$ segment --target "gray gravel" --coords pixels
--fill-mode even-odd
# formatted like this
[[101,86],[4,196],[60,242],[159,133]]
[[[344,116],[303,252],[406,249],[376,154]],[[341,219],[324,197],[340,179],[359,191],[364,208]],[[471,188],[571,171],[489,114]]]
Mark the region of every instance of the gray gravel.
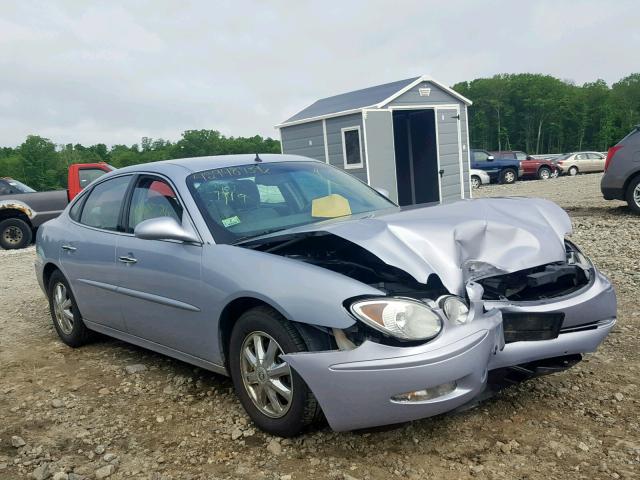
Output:
[[336,434],[322,426],[293,440],[280,440],[256,430],[243,413],[228,379],[108,338],[81,349],[70,349],[59,342],[51,325],[47,304],[33,276],[34,249],[0,254],[0,479],[29,478],[79,479],[83,478],[206,479],[240,478],[284,480],[311,479],[457,479],[461,478],[578,479],[638,478],[640,455],[638,331],[640,316],[637,304],[640,291],[640,217],[632,216],[621,202],[603,202],[598,188],[599,174],[480,188],[474,196],[524,195],[551,198],[569,211],[575,227],[574,239],[614,281],[620,300],[619,324],[599,351],[568,372],[522,384],[468,412],[437,417],[391,428]]

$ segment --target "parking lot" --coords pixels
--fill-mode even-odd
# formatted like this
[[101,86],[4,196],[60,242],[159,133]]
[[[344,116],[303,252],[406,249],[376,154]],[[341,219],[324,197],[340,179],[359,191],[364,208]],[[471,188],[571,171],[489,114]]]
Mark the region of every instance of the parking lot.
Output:
[[115,340],[106,339],[75,351],[62,344],[53,330],[46,301],[33,275],[34,248],[0,253],[0,480],[26,477],[66,479],[93,478],[201,479],[240,478],[285,480],[334,478],[339,479],[580,478],[636,478],[640,465],[640,384],[640,308],[640,217],[632,215],[623,202],[604,202],[599,191],[600,174],[482,187],[473,196],[538,196],[555,201],[569,212],[575,228],[572,238],[617,287],[620,321],[597,353],[565,373],[533,380],[504,392],[473,410],[365,432],[334,433],[323,425],[295,439],[281,440],[258,431],[249,423],[226,378]]

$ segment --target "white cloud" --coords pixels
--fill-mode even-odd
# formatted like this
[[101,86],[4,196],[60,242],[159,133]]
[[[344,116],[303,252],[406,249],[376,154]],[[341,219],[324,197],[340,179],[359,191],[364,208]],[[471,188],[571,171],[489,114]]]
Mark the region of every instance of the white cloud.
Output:
[[4,7],[0,27],[0,145],[19,145],[28,133],[47,136],[58,143],[136,143],[143,136],[177,139],[182,130],[194,128],[216,128],[229,135],[277,135],[273,126],[320,97],[425,73],[448,83],[501,73],[534,72],[547,73],[581,83],[602,77],[610,83],[640,68],[637,58],[639,9],[632,1],[444,2],[370,0],[348,2],[329,0],[322,2],[126,2],[18,2]]

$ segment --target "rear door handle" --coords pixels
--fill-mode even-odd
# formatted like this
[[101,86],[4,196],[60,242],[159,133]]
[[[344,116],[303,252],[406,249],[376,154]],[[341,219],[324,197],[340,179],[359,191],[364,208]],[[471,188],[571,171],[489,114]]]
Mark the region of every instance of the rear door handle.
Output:
[[74,252],[78,249],[77,248],[71,245],[62,245],[61,248],[66,251],[73,252]]
[[137,263],[137,260],[134,258],[126,256],[121,256],[120,258],[119,256],[119,261],[126,264],[133,264]]

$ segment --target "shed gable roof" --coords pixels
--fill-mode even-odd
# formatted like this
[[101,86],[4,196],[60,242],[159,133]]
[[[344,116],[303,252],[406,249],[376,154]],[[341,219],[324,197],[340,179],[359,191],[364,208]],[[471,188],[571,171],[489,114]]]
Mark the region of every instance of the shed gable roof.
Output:
[[398,81],[349,92],[325,98],[318,100],[312,104],[288,119],[284,123],[288,123],[305,119],[371,106],[381,102],[412,83],[420,77],[415,77]]
[[342,113],[350,113],[355,110],[367,107],[375,107],[379,108],[422,81],[429,81],[470,106],[472,102],[451,89],[427,76],[420,76],[353,91],[329,97],[318,100],[277,126],[280,127],[296,123],[303,123],[308,120],[317,119]]

